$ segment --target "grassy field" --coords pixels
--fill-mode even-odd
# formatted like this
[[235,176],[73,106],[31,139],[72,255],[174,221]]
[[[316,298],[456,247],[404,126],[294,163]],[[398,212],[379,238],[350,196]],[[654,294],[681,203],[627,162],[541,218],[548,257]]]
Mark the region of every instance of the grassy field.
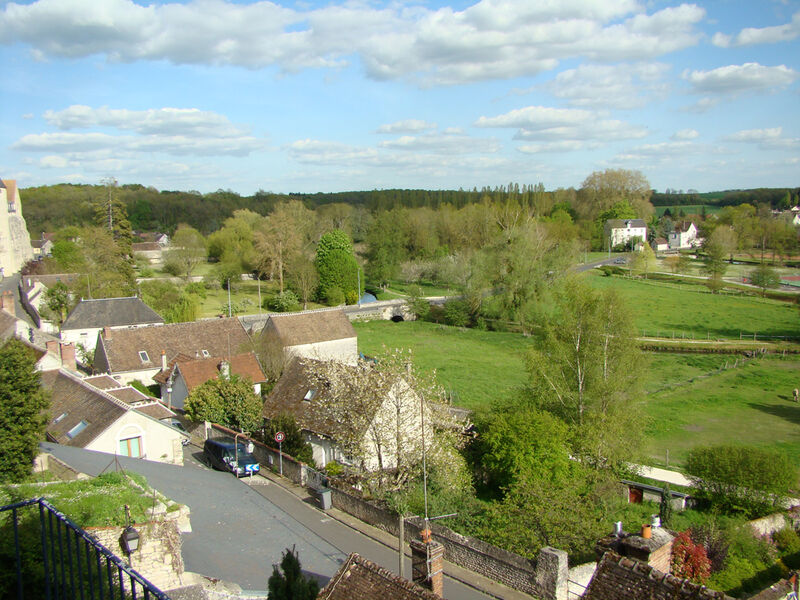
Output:
[[704,339],[717,337],[738,338],[741,332],[766,336],[783,336],[800,337],[800,317],[796,306],[788,303],[748,296],[732,296],[712,294],[703,286],[666,284],[649,281],[619,277],[604,277],[595,272],[588,275],[589,284],[599,289],[615,289],[626,299],[635,316],[635,322],[640,331],[648,335],[670,336],[674,334]]
[[435,369],[438,381],[452,394],[455,405],[471,409],[487,406],[494,399],[508,394],[525,383],[527,378],[523,357],[525,351],[532,343],[531,339],[518,334],[462,329],[424,322],[407,322],[374,321],[363,323],[354,323],[358,336],[359,350],[368,355],[379,354],[384,348],[411,348],[417,367],[429,371]]
[[[670,467],[681,463],[693,446],[726,443],[743,443],[780,449],[792,456],[800,456],[800,406],[792,400],[792,390],[800,384],[800,359],[796,357],[789,358],[769,357],[750,361],[684,385],[679,385],[648,395],[646,409],[650,419],[647,429],[648,445],[647,452],[654,464],[663,464],[669,450]],[[704,356],[702,361],[686,360],[680,355],[660,355],[650,367],[650,388],[657,386],[658,376],[653,376],[655,368],[666,369],[677,366],[683,377],[725,361]],[[733,357],[728,357],[729,368],[733,365]]]

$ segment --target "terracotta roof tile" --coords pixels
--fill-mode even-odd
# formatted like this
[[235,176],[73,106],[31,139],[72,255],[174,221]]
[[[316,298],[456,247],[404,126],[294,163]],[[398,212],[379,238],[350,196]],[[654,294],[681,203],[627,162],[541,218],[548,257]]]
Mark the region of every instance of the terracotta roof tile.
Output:
[[432,592],[385,569],[353,552],[316,598],[320,600],[341,600],[364,599],[397,600],[441,600],[441,598]]
[[186,384],[189,393],[196,387],[210,380],[219,378],[220,372],[220,365],[224,360],[228,360],[231,374],[249,379],[254,383],[264,383],[267,379],[253,352],[233,356],[228,359],[221,357],[213,357],[205,359],[184,361],[178,359],[177,367]]
[[117,399],[130,405],[133,405],[144,402],[149,402],[153,400],[153,398],[130,386],[115,388],[106,390],[107,393]]
[[154,402],[144,405],[136,406],[135,410],[142,413],[159,420],[171,417],[175,417],[176,413],[170,410],[165,406],[159,402]]
[[[161,352],[165,350],[168,361],[180,354],[201,358],[204,350],[211,356],[226,356],[249,350],[250,340],[239,320],[235,318],[209,319],[185,323],[177,323],[128,329],[112,329],[109,338],[101,337],[97,350],[95,363],[98,369],[113,373],[157,368],[161,367]],[[139,352],[145,352],[148,360],[142,360]]]
[[277,334],[284,347],[302,345],[358,337],[349,319],[341,308],[327,310],[280,314],[271,314],[261,334]]
[[95,387],[102,390],[106,390],[123,387],[121,383],[106,374],[84,378],[84,381]]

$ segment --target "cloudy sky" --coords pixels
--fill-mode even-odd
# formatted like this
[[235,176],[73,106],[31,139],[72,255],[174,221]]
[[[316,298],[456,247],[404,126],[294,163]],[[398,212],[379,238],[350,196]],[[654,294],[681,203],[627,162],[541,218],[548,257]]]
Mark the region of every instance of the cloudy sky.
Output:
[[576,186],[593,170],[622,168],[642,170],[656,190],[800,186],[800,0],[723,0],[693,3],[656,0],[440,0],[251,2],[246,0],[183,0],[156,2],[121,0],[0,1],[0,59],[5,73],[0,93],[0,177],[17,179],[21,187],[62,182],[97,183],[106,176],[163,189],[304,192],[394,188],[451,188],[541,182],[549,189]]

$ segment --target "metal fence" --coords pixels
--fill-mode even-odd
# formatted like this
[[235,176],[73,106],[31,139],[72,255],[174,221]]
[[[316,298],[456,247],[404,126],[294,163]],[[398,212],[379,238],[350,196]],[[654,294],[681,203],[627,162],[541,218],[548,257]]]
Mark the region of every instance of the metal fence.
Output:
[[[146,599],[169,600],[169,597],[41,497],[0,507],[0,515],[9,511],[12,519],[0,527],[0,547],[5,557],[12,556],[11,560],[4,560],[0,567],[0,596],[11,598],[79,599],[84,600]],[[38,505],[38,516],[23,511],[35,511]]]

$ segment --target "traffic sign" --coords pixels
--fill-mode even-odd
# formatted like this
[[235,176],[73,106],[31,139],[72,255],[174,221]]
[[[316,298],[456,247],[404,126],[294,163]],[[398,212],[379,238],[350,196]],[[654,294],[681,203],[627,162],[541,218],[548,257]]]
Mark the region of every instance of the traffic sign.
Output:
[[285,439],[285,434],[280,431],[275,434],[275,438],[274,438],[277,443],[282,443]]

